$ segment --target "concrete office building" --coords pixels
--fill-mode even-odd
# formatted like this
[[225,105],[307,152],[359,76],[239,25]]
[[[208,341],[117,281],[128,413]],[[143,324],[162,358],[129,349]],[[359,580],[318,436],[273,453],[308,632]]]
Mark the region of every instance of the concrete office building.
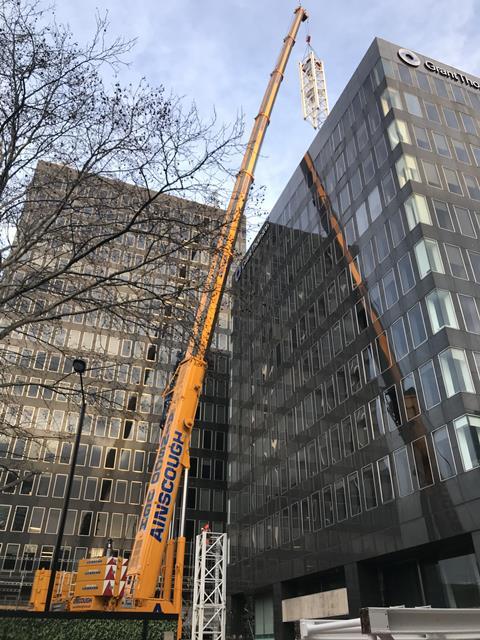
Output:
[[[72,358],[81,357],[87,362],[85,381],[87,408],[63,545],[63,569],[82,557],[102,554],[107,538],[112,537],[114,549],[123,556],[129,555],[159,437],[164,385],[188,339],[188,327],[176,325],[176,315],[165,304],[143,324],[126,305],[117,312],[123,321],[115,321],[114,315],[102,311],[69,315],[54,323],[29,326],[11,334],[2,347],[2,360],[10,366],[2,372],[2,382],[17,382],[18,386],[4,388],[2,396],[0,440],[1,486],[10,486],[0,494],[0,601],[8,602],[27,599],[34,569],[49,566],[56,538],[79,412],[78,375],[72,372]],[[213,342],[209,370],[197,415],[200,428],[193,431],[186,523],[187,547],[186,570],[186,598],[191,587],[192,539],[206,521],[217,530],[225,529],[226,445],[230,340],[230,307],[227,299]],[[207,274],[210,257],[207,248],[185,236],[170,252],[163,247],[167,259],[149,270],[150,284],[161,293],[166,282],[182,288],[194,272]],[[102,270],[125,265],[127,287],[129,266],[140,263],[149,243],[146,228],[125,234],[104,249],[85,269]],[[180,232],[194,234],[196,229],[221,224],[221,211],[165,196],[156,206],[173,211],[172,217],[186,221]],[[122,203],[138,196],[134,187],[114,183]],[[21,424],[27,437],[12,437],[4,422]],[[16,473],[28,467],[23,483],[14,485]],[[55,249],[47,249],[42,258],[49,265]],[[104,180],[102,198],[109,199],[108,182]],[[36,173],[51,170],[48,165],[40,163]],[[143,277],[141,268],[132,274],[136,279]]]
[[237,273],[233,328],[232,419],[229,435],[229,490],[231,550],[229,580],[234,628],[253,629],[256,638],[291,638],[294,621],[304,617],[357,616],[360,606],[429,605],[440,607],[480,606],[480,124],[480,79],[377,38],[371,45],[280,198]]

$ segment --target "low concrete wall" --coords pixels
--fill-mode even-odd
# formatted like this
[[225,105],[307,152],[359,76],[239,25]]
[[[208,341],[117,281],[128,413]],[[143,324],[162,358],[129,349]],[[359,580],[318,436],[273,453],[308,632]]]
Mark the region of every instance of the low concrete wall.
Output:
[[290,622],[297,621],[301,619],[310,619],[334,617],[344,615],[348,615],[349,611],[348,607],[347,588],[342,588],[333,590],[282,600],[282,618],[283,622]]

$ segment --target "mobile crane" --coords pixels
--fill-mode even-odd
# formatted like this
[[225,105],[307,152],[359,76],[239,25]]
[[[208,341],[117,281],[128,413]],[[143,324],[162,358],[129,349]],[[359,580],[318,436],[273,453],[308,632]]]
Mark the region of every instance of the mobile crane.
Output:
[[[249,192],[253,182],[255,168],[284,72],[301,23],[307,19],[307,12],[299,5],[294,11],[294,18],[271,76],[250,136],[243,159],[225,215],[225,220],[216,245],[216,249],[196,314],[192,333],[185,356],[177,367],[170,387],[167,392],[169,404],[158,450],[131,555],[128,561],[116,558],[107,553],[104,557],[80,560],[77,573],[60,572],[56,575],[54,606],[72,611],[120,611],[149,612],[178,615],[180,622],[185,541],[183,527],[185,507],[185,496],[189,465],[189,445],[196,412],[207,369],[206,358],[214,330],[233,255],[236,240]],[[41,569],[36,573],[31,596],[32,609],[44,612],[50,571]],[[184,479],[184,491],[179,536],[176,542],[168,538],[182,475]],[[159,592],[158,585],[160,577],[162,584]]]

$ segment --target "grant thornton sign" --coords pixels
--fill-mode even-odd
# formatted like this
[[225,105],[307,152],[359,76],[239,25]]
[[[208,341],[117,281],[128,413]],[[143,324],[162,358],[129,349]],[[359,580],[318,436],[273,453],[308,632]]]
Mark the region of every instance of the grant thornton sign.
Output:
[[[468,87],[478,90],[480,90],[480,83],[462,73],[446,69],[439,66],[427,59],[424,63],[424,68],[431,72],[460,83]],[[418,67],[421,63],[419,57],[414,53],[406,49],[400,49],[398,52],[398,57],[405,63],[413,67]]]

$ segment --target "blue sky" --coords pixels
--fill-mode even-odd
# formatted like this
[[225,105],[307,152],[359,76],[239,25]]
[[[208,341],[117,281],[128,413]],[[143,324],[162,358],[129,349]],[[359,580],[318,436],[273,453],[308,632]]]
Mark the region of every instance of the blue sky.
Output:
[[[69,23],[76,37],[81,40],[93,29],[95,10],[108,11],[112,34],[137,39],[136,47],[130,55],[130,67],[124,71],[123,81],[134,81],[144,76],[152,84],[160,84],[189,101],[195,100],[205,118],[215,108],[220,121],[231,121],[240,110],[244,112],[248,132],[255,116],[269,76],[297,4],[291,0],[102,0],[58,0],[57,20]],[[307,26],[315,51],[325,64],[329,101],[332,106],[374,37],[379,36],[420,52],[475,75],[480,75],[480,48],[477,43],[480,26],[480,0],[405,0],[394,2],[383,0],[335,0],[305,0],[304,5],[310,16]],[[256,184],[266,186],[266,207],[273,205],[315,134],[301,116],[297,64],[305,51],[306,28],[302,26],[274,112],[257,170]]]

